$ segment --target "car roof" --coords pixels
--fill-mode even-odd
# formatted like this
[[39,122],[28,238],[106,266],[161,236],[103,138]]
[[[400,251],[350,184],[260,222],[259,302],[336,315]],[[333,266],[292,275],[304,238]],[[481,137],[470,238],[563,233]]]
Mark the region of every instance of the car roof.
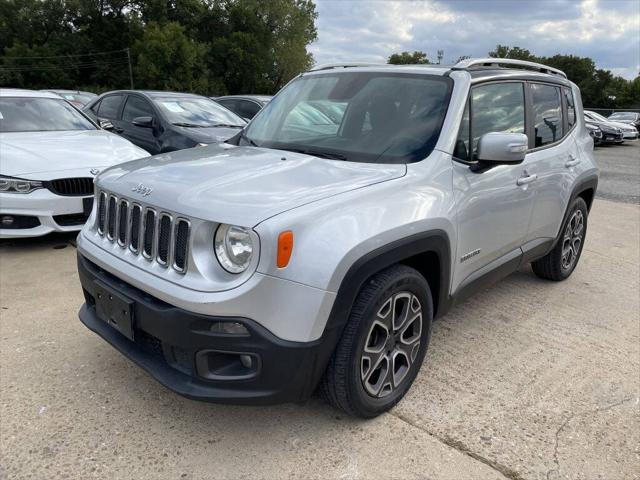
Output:
[[43,91],[57,93],[64,93],[77,94],[88,95],[97,96],[97,94],[90,92],[77,90],[63,89],[44,89],[40,91]]
[[161,97],[165,98],[169,97],[189,97],[208,98],[205,96],[191,93],[181,92],[166,91],[150,90],[114,90],[102,94],[101,97],[112,94],[140,94],[147,97],[152,99]]
[[270,95],[250,94],[245,95],[227,95],[214,98],[218,100],[221,99],[235,99],[233,98],[242,99],[247,99],[256,100],[260,102],[268,102],[274,97]]
[[7,88],[0,88],[0,97],[23,97],[40,98],[44,98],[61,99],[57,94],[51,92],[30,90],[25,89]]
[[453,71],[467,72],[471,78],[472,83],[476,83],[500,79],[527,80],[555,83],[569,87],[572,83],[563,76],[522,68],[509,68],[494,66],[475,66],[467,68],[460,68],[454,65],[422,64],[414,65],[368,64],[345,64],[344,66],[338,65],[319,66],[303,74],[305,76],[339,72],[343,71],[382,72],[404,73],[449,76]]

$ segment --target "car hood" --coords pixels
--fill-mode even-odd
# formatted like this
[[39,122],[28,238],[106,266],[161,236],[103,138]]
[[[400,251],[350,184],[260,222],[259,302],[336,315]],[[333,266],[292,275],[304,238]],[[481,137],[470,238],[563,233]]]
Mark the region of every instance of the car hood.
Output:
[[181,132],[181,133],[199,143],[204,143],[206,144],[222,142],[232,137],[240,132],[241,128],[219,127],[198,128],[188,127],[175,127],[177,131]]
[[[251,227],[272,216],[296,207],[358,188],[404,176],[407,166],[356,163],[326,159],[285,151],[251,147],[238,147],[222,143],[206,147],[198,147],[159,155],[115,166],[100,174],[97,182],[100,187],[132,199],[183,215],[218,222]],[[144,197],[133,191],[141,184],[152,192]]]
[[21,132],[8,132],[0,133],[0,174],[11,176],[23,176],[28,175],[32,178],[40,172],[64,171],[82,169],[86,168],[88,177],[90,169],[95,168],[99,170],[120,163],[147,156],[149,152],[137,147],[127,140],[114,134],[101,130],[85,130],[81,131]]

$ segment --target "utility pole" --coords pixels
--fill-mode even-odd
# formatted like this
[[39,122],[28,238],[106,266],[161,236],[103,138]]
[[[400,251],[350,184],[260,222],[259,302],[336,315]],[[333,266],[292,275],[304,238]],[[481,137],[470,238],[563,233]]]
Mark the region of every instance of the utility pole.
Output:
[[130,81],[130,87],[133,91],[134,87],[132,71],[131,61],[130,54],[130,50],[127,46],[126,51],[128,61],[128,65]]

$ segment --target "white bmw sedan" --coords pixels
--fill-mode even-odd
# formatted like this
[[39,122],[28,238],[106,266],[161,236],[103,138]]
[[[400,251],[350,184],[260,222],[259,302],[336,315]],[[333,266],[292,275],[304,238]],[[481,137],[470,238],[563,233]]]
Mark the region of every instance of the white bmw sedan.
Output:
[[82,113],[58,96],[52,93],[13,89],[0,89],[0,238],[11,238],[40,236],[52,232],[68,232],[80,230],[91,210],[93,199],[93,177],[108,166],[150,155],[144,150],[137,147],[124,138],[100,129]]

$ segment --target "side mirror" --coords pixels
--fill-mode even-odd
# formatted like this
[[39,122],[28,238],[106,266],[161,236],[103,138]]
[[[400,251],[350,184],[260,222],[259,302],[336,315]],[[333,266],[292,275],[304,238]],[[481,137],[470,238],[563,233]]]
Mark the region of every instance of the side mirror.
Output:
[[114,129],[114,125],[108,120],[104,119],[98,119],[98,124],[101,129],[105,130],[110,131]]
[[491,132],[482,136],[479,140],[478,147],[477,160],[482,163],[487,164],[517,164],[524,160],[528,147],[528,138],[525,134],[519,133],[507,133]]
[[152,128],[153,126],[153,117],[149,116],[140,116],[142,117],[137,117],[132,120],[133,125],[140,127],[147,128]]

